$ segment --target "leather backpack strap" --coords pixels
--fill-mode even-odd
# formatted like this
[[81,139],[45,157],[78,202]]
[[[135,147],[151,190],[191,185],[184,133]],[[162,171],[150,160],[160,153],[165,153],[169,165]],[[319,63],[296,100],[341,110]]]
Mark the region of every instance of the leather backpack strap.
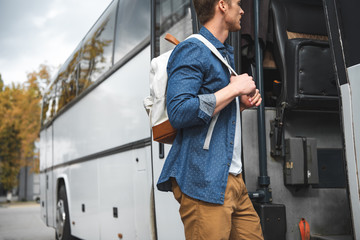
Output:
[[166,40],[175,45],[177,45],[181,42],[177,40],[174,36],[169,33],[167,33],[165,37],[165,41]]

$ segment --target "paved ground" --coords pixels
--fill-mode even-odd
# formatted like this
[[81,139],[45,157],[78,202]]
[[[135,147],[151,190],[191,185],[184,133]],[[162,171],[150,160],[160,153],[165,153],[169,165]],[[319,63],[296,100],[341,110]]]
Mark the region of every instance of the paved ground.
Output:
[[10,204],[0,203],[0,240],[55,240],[55,232],[53,228],[50,228],[45,225],[40,218],[40,205],[34,202],[14,202]]

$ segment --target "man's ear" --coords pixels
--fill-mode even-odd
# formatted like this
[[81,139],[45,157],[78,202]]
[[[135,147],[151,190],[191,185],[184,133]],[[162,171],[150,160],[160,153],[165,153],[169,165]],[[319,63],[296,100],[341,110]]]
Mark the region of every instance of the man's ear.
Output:
[[223,0],[219,0],[217,4],[217,6],[221,12],[225,12],[227,8],[227,3]]

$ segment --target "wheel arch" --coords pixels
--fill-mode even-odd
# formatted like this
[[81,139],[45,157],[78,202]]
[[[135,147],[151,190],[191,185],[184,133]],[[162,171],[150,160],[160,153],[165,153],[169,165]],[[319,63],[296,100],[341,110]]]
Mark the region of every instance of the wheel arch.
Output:
[[[76,239],[71,236],[72,231],[72,227],[71,220],[72,219],[71,214],[71,200],[70,202],[71,196],[70,198],[71,195],[68,178],[67,175],[63,174],[58,176],[56,182],[55,191],[56,189],[56,205],[55,205],[57,210],[57,207],[60,196],[60,190],[63,186],[64,187],[66,199],[68,215],[69,231],[70,236],[67,236],[71,238],[69,239]],[[55,231],[56,239],[58,239],[57,234]],[[55,230],[57,231],[56,228],[55,226]],[[64,238],[67,239],[67,238],[68,237]]]
[[61,175],[57,178],[56,185],[56,204],[59,198],[59,191],[61,186],[64,186],[65,188],[67,199],[68,206],[69,210],[70,220],[71,218],[71,200],[70,202],[71,197],[71,193],[69,185],[69,183],[67,175]]

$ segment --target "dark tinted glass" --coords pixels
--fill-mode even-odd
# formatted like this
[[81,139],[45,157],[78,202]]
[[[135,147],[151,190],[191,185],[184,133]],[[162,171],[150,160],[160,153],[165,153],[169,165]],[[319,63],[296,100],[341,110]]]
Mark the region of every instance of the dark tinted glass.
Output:
[[83,42],[82,50],[82,54],[80,62],[80,74],[78,82],[78,92],[80,93],[84,90],[94,82],[104,73],[112,66],[113,43],[116,11],[117,1],[113,1],[111,4],[92,28],[86,36]]
[[47,123],[53,118],[55,114],[56,104],[55,98],[56,88],[54,84],[52,84],[46,92],[44,96],[42,111],[42,125],[46,124]]
[[60,110],[68,103],[74,98],[76,97],[77,91],[77,69],[80,52],[80,47],[78,47],[73,54],[61,68],[56,79],[55,83],[57,87],[56,88],[57,107],[56,112]]
[[123,58],[123,57],[149,36],[150,32],[150,1],[146,0],[121,0],[119,5],[119,9],[117,19],[115,50],[114,61],[116,62]]
[[184,40],[187,37],[193,33],[192,26],[190,4],[190,0],[159,0],[157,6],[156,27],[156,31],[157,41],[159,41],[156,45],[156,54],[158,55],[163,53],[175,47],[174,45],[164,40],[166,33],[170,33],[171,34],[180,41]]
[[75,98],[77,93],[76,83],[77,77],[77,69],[80,51],[80,47],[79,46],[63,65],[60,69],[54,81],[49,88],[45,94],[43,102],[42,117],[42,124],[45,124],[51,120],[57,112],[61,109],[74,98]]

